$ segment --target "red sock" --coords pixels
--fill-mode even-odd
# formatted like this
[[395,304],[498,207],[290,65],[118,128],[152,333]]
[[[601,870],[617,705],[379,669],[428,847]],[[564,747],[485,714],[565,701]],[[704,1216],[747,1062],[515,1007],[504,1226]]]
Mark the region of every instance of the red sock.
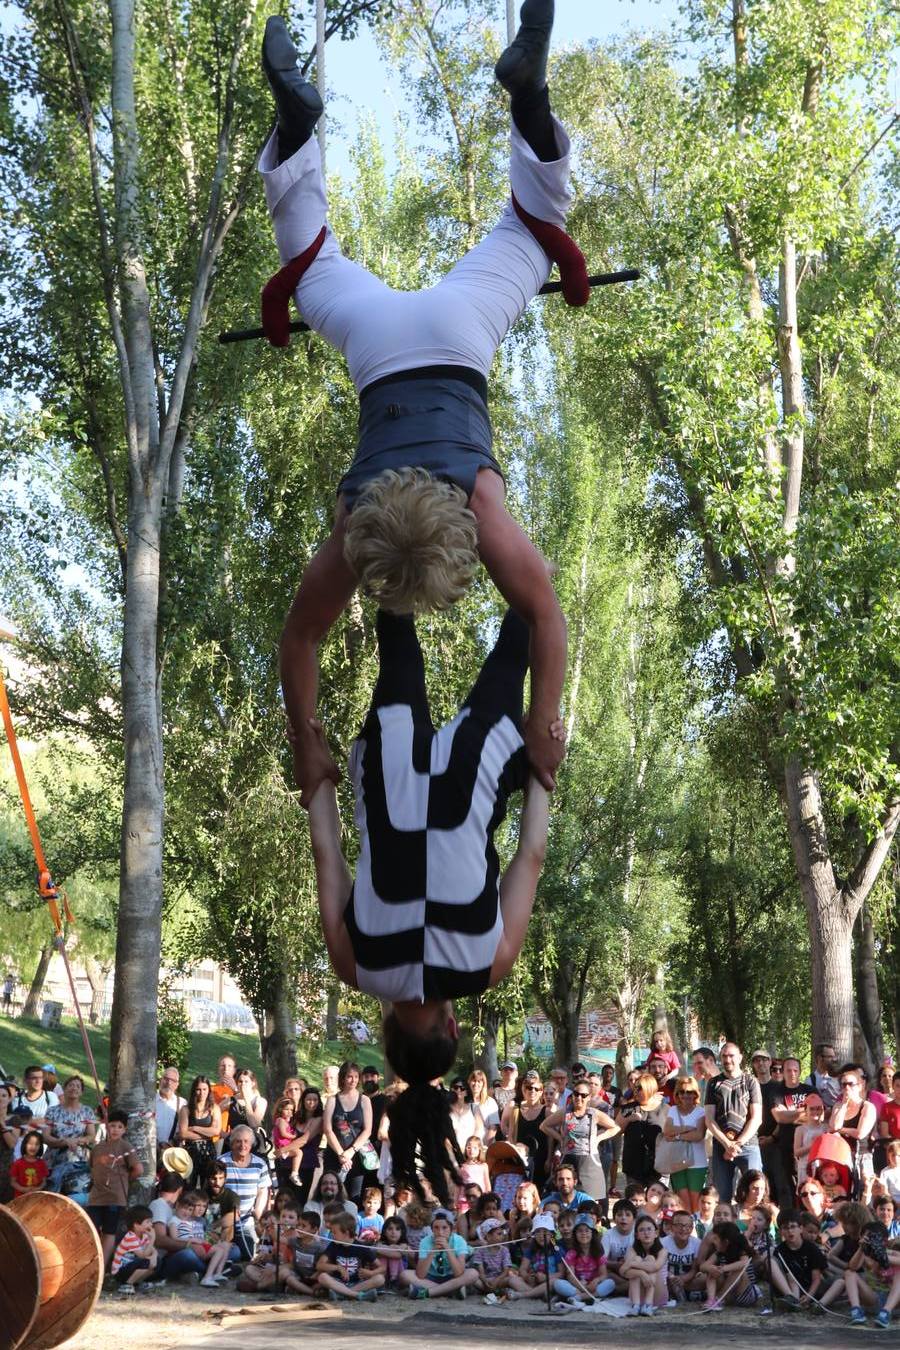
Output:
[[292,259],[269,280],[263,289],[261,295],[262,327],[270,343],[276,347],[286,347],[290,342],[289,324],[290,320],[289,303],[299,281],[315,259],[326,237],[326,227],[323,226],[318,236],[306,250]]
[[570,306],[582,306],[588,303],[591,294],[585,258],[575,241],[559,227],[540,220],[526,212],[513,194],[512,200],[516,213],[552,261],[558,266],[565,300]]

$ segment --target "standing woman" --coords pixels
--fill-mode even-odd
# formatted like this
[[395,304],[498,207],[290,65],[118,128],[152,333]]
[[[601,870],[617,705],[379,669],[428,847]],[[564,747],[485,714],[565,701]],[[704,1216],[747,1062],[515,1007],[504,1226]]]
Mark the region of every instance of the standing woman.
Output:
[[472,1102],[483,1122],[483,1131],[481,1137],[486,1148],[495,1140],[500,1124],[500,1114],[498,1105],[489,1092],[487,1079],[483,1070],[474,1068],[467,1079]]
[[688,1213],[695,1214],[699,1208],[700,1191],[705,1184],[708,1164],[705,1147],[707,1124],[704,1106],[700,1102],[700,1087],[693,1075],[677,1078],[674,1090],[674,1103],[669,1110],[663,1123],[663,1136],[671,1142],[677,1141],[690,1146],[690,1156],[685,1166],[670,1174],[670,1187],[678,1193],[679,1202]]
[[205,1183],[215,1160],[215,1141],[222,1132],[222,1118],[220,1109],[212,1096],[212,1086],[208,1077],[200,1075],[193,1080],[186,1104],[180,1108],[176,1128],[179,1142],[186,1150],[194,1163],[196,1183]]
[[529,1070],[521,1082],[522,1101],[520,1105],[510,1104],[505,1108],[501,1122],[502,1135],[512,1143],[524,1144],[528,1150],[531,1167],[531,1178],[540,1192],[544,1189],[547,1179],[548,1138],[541,1128],[548,1114],[543,1098],[543,1089],[540,1077],[535,1070]]
[[231,1128],[244,1123],[257,1133],[262,1125],[268,1105],[267,1099],[260,1094],[255,1074],[248,1068],[241,1068],[236,1075],[236,1091],[230,1111]]
[[622,1166],[628,1183],[638,1183],[645,1186],[660,1178],[655,1168],[655,1145],[668,1113],[668,1107],[655,1076],[641,1072],[634,1082],[632,1099],[623,1102],[616,1114],[615,1122],[623,1132]]
[[590,1106],[592,1091],[588,1079],[581,1079],[573,1085],[568,1110],[559,1110],[544,1120],[539,1129],[551,1140],[557,1142],[564,1160],[574,1160],[579,1187],[597,1201],[606,1197],[606,1181],[600,1150],[601,1143],[619,1134],[619,1127],[611,1117],[597,1108]]
[[855,1171],[852,1199],[858,1198],[864,1188],[864,1177],[872,1174],[872,1157],[869,1151],[869,1142],[875,1125],[877,1114],[875,1106],[865,1098],[866,1084],[858,1065],[845,1064],[839,1072],[841,1095],[832,1109],[829,1121],[829,1130],[841,1135],[849,1145],[854,1157]]
[[456,1076],[451,1082],[449,1112],[452,1127],[461,1153],[464,1153],[466,1142],[470,1137],[475,1136],[483,1139],[484,1123],[480,1114],[470,1100],[465,1080]]
[[323,1130],[330,1155],[326,1152],[325,1168],[334,1167],[341,1177],[351,1200],[358,1203],[366,1173],[360,1154],[367,1144],[374,1153],[370,1140],[373,1120],[371,1102],[359,1089],[360,1069],[356,1063],[344,1062],[339,1068],[337,1093],[328,1099],[324,1111]]

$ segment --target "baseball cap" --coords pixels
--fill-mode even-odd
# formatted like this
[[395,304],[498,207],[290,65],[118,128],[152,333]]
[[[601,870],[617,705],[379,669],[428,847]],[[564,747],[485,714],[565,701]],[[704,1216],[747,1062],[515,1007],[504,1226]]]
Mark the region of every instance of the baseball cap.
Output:
[[587,1213],[584,1213],[579,1215],[576,1219],[573,1228],[586,1227],[593,1231],[595,1230],[595,1224],[591,1215]]
[[506,1060],[500,1066],[502,1070],[513,1069],[514,1071],[518,1067],[515,1061],[510,1060]]
[[490,1233],[499,1228],[504,1228],[506,1225],[504,1220],[492,1217],[485,1220],[479,1225],[476,1230],[477,1234],[482,1240]]
[[41,1066],[43,1072],[53,1074],[55,1075],[57,1071],[55,1065],[51,1063],[47,1063]]
[[758,1049],[753,1052],[751,1059],[764,1058],[770,1060],[772,1058],[768,1051],[764,1049]]
[[541,1074],[535,1069],[529,1069],[524,1076],[525,1081],[533,1081],[541,1082]]
[[531,1229],[532,1233],[543,1230],[555,1234],[556,1228],[553,1217],[549,1214],[539,1213],[532,1219]]

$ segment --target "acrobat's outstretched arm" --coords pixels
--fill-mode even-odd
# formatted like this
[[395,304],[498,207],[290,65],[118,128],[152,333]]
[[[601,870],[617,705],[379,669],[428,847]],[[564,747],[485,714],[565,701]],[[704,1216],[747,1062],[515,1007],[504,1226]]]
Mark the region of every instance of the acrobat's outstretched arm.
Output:
[[[323,932],[333,969],[340,979],[352,987],[356,987],[356,967],[344,916],[352,885],[352,878],[341,847],[341,828],[334,783],[324,780],[313,794],[309,804],[309,820],[316,875],[318,903]],[[320,727],[315,734],[322,736]]]
[[531,696],[526,742],[529,761],[541,784],[550,792],[555,786],[556,772],[565,754],[565,741],[554,737],[549,730],[559,716],[567,655],[567,625],[549,576],[545,559],[505,507],[505,487],[497,474],[481,472],[469,504],[478,521],[479,554],[485,566],[507,603],[528,623],[531,630]]
[[528,781],[521,818],[518,847],[502,878],[500,886],[500,906],[504,929],[491,970],[490,985],[496,984],[509,973],[523,945],[531,916],[538,883],[546,851],[549,819],[549,801],[547,792],[532,774]]
[[340,775],[323,736],[312,732],[310,720],[315,717],[318,683],[318,647],[349,602],[356,588],[356,577],[343,555],[345,508],[340,504],[332,533],[307,566],[284,626],[280,644],[280,668],[282,688],[294,752],[294,775],[301,792],[301,805],[308,807],[317,788],[326,778],[338,783]]

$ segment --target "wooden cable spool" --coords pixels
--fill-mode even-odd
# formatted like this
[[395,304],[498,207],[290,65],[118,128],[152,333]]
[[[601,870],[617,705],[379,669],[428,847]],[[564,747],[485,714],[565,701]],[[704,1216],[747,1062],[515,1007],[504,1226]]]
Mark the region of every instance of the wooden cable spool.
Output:
[[78,1205],[66,1197],[52,1193],[40,1192],[17,1197],[9,1206],[0,1205],[0,1350],[48,1350],[72,1338],[86,1321],[100,1296],[104,1272],[103,1252],[93,1223]]

